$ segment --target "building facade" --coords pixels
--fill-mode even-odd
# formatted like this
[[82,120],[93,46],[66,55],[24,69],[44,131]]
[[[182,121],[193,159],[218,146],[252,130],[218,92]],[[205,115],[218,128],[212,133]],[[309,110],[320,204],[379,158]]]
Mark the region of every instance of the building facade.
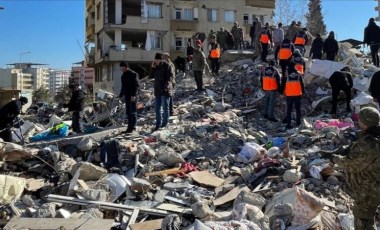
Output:
[[93,89],[94,77],[95,73],[94,68],[81,66],[73,66],[71,72],[72,80],[73,82],[78,84],[87,90],[88,94],[92,94],[93,93]]
[[130,67],[139,73],[141,78],[149,74],[149,67],[156,52],[170,52],[172,57],[179,55],[184,56],[186,43],[197,34],[202,33],[207,36],[211,29],[218,30],[222,27],[230,30],[236,20],[242,26],[246,41],[250,40],[249,35],[249,29],[252,24],[253,18],[258,17],[264,22],[271,22],[274,12],[275,0],[237,0],[231,1],[209,0],[86,0],[86,44],[87,55],[86,59],[87,65],[95,67],[95,76],[94,87],[113,92],[118,93],[120,89],[120,80],[121,72],[118,65],[120,61],[128,61]]
[[375,18],[376,21],[380,21],[380,0],[373,0],[378,2],[378,4],[375,8],[375,11],[377,12],[376,16],[377,15]]
[[71,74],[71,71],[67,70],[50,70],[49,87],[49,91],[52,96],[54,96],[59,92],[63,89],[62,88],[68,85]]

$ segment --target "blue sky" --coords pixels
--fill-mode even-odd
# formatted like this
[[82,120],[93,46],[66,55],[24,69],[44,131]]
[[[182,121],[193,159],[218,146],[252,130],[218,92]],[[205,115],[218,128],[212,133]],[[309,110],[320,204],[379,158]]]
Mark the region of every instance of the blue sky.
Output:
[[[73,63],[84,59],[79,43],[83,50],[84,42],[84,16],[85,0],[0,0],[0,5],[6,9],[0,11],[0,28],[1,32],[0,47],[0,68],[4,68],[9,63],[19,62],[20,53],[27,52],[32,52],[22,56],[22,62],[32,62],[48,64],[50,68],[65,69],[70,69]],[[368,18],[377,16],[374,7],[378,4],[373,0],[323,0],[323,12],[328,31],[334,30],[338,40],[342,40],[348,38],[363,39],[363,29],[368,23]]]

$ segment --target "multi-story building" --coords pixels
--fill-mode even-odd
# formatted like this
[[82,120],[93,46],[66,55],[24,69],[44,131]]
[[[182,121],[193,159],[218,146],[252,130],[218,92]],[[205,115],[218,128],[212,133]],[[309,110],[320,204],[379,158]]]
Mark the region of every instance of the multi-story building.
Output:
[[87,90],[88,94],[92,94],[93,93],[93,89],[94,77],[95,73],[94,68],[90,67],[86,67],[81,64],[78,66],[73,66],[71,72],[71,77],[72,81],[80,85]]
[[375,7],[375,11],[377,11],[377,17],[375,17],[376,22],[377,21],[380,21],[380,0],[374,0],[378,2],[378,6]]
[[54,96],[59,92],[63,89],[62,88],[68,85],[70,76],[71,76],[71,71],[67,70],[50,70],[50,75],[49,90],[51,95]]
[[218,30],[222,27],[231,29],[236,20],[242,26],[246,40],[249,40],[249,29],[255,16],[265,22],[271,22],[275,6],[275,0],[237,0],[231,1],[209,0],[86,0],[86,25],[87,65],[95,67],[95,76],[94,89],[98,88],[119,93],[121,72],[118,65],[120,61],[128,61],[130,67],[139,73],[141,78],[149,74],[149,67],[156,52],[170,52],[172,57],[179,55],[183,56],[186,43],[197,34],[202,34],[205,38],[211,29]]
[[33,85],[32,90],[37,90],[41,88],[44,88],[49,89],[49,83],[50,69],[42,66],[44,66],[47,64],[33,63],[14,63],[12,64],[7,64],[14,67],[11,68],[14,69],[21,69],[21,73],[24,74],[29,74],[31,75],[32,85]]

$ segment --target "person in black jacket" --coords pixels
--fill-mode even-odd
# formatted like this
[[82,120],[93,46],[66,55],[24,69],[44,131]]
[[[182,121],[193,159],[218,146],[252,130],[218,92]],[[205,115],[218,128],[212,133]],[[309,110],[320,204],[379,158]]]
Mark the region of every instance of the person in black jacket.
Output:
[[332,115],[336,115],[337,106],[337,102],[339,95],[340,91],[344,92],[346,96],[346,110],[347,112],[351,112],[350,104],[351,98],[351,90],[353,86],[353,82],[349,67],[345,67],[339,71],[336,71],[330,76],[329,81],[330,84],[332,89],[332,108],[331,113]]
[[364,33],[364,40],[363,42],[369,46],[371,51],[372,61],[375,66],[379,67],[379,57],[378,53],[380,46],[380,27],[375,24],[374,18],[370,18],[369,21],[368,26],[365,28]]
[[71,91],[72,95],[70,99],[69,103],[63,105],[64,108],[68,108],[68,112],[72,112],[72,128],[74,132],[79,133],[83,133],[83,128],[82,124],[83,114],[84,104],[86,96],[86,91],[82,90],[80,86],[74,83],[69,85],[69,90]]
[[379,103],[379,107],[380,105],[380,71],[378,71],[372,76],[371,80],[370,85],[368,90],[373,98]]
[[323,52],[324,42],[322,39],[320,34],[317,34],[315,39],[313,40],[312,45],[310,51],[309,57],[313,59],[322,59]]
[[119,96],[120,99],[124,96],[126,108],[126,113],[128,121],[128,125],[126,133],[131,133],[136,130],[137,120],[137,94],[139,90],[140,86],[139,79],[139,75],[134,71],[129,68],[126,62],[122,61],[119,65],[121,70],[123,73],[121,77],[121,90]]
[[336,56],[337,55],[339,50],[339,46],[337,41],[335,38],[334,32],[332,30],[329,34],[327,39],[325,39],[324,44],[324,51],[326,54],[326,59],[332,61],[334,61]]
[[154,78],[155,79],[154,86],[155,103],[156,123],[155,130],[166,127],[168,123],[169,117],[169,109],[170,97],[173,96],[173,87],[174,71],[168,63],[164,60],[161,53],[156,53],[155,58],[151,66]]
[[11,128],[13,127],[15,120],[17,117],[21,112],[22,106],[28,103],[28,99],[25,97],[21,97],[17,100],[14,100],[4,105],[0,110],[0,138],[4,140],[3,141],[7,142],[11,142],[12,140],[12,135]]

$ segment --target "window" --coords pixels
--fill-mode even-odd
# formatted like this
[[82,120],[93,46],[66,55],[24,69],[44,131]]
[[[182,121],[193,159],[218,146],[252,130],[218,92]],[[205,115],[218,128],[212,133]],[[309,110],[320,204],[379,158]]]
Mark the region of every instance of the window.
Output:
[[148,18],[161,18],[161,5],[155,4],[147,4],[148,12]]
[[152,42],[151,47],[152,45],[152,49],[161,49],[162,45],[160,44],[162,44],[162,40],[160,36],[154,36],[152,40],[151,40]]
[[175,50],[177,50],[177,51],[182,49],[182,38],[175,38]]
[[217,10],[215,9],[207,9],[207,17],[209,22],[217,22]]
[[95,12],[92,12],[91,14],[91,18],[94,19],[95,19]]
[[236,21],[235,18],[235,11],[230,10],[226,10],[224,13],[224,21],[228,23],[232,23]]
[[243,17],[243,21],[244,25],[248,25],[249,23],[249,19],[248,14],[244,14]]
[[175,10],[175,19],[178,20],[193,20],[194,18],[193,13],[193,9],[188,9],[190,8],[186,9],[187,8],[183,9],[177,8]]
[[95,77],[95,82],[101,82],[102,80],[102,67],[98,67],[96,68]]
[[96,7],[96,15],[98,17],[96,17],[98,21],[100,19],[101,11],[101,5],[99,2]]
[[182,9],[180,9],[176,8],[175,11],[175,19],[180,20],[182,17]]

